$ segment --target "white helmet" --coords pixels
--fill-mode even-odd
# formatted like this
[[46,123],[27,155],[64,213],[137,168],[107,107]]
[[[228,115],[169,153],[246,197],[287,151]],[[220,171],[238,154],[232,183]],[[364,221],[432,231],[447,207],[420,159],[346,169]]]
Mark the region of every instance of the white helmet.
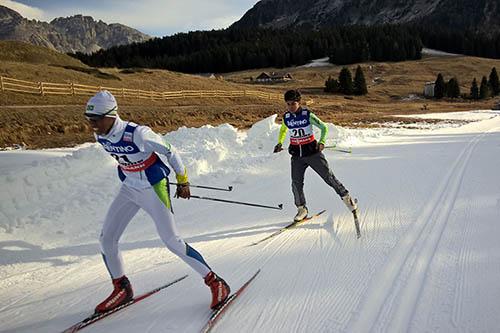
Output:
[[90,117],[94,116],[101,117],[116,117],[118,108],[116,100],[114,96],[110,92],[106,90],[102,90],[95,94],[87,103],[86,108],[85,115]]

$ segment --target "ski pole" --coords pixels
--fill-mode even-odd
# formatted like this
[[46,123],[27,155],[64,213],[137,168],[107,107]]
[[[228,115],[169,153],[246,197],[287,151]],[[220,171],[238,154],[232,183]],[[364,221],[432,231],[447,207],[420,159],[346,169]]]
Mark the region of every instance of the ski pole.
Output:
[[338,148],[335,146],[327,146],[323,147],[326,149],[330,149],[341,152],[348,153],[352,153],[352,149],[346,149]]
[[209,197],[205,197],[193,195],[191,195],[190,198],[194,198],[198,199],[215,201],[228,203],[244,205],[256,207],[266,208],[273,209],[282,210],[283,208],[283,204],[279,204],[278,206],[270,206],[257,204],[245,202],[235,201],[222,199]]
[[[208,189],[224,191],[232,191],[233,187],[232,186],[228,186],[226,190],[226,188],[212,187],[208,186],[196,185],[189,184],[190,187],[200,188],[204,189]],[[175,183],[172,182],[169,184],[174,185],[181,185],[183,184]]]

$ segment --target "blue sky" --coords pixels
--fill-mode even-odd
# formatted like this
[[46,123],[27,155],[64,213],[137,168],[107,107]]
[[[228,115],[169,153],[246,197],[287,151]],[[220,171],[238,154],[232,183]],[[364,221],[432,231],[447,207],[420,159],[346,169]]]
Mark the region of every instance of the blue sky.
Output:
[[0,4],[17,11],[26,18],[49,22],[56,17],[65,17],[80,14],[92,16],[96,20],[101,20],[107,23],[121,23],[139,30],[150,35],[159,37],[172,34],[197,30],[206,30],[226,28],[232,23],[240,19],[246,11],[253,7],[259,0],[145,0],[141,1],[133,0],[87,0],[83,1],[69,0],[0,0]]

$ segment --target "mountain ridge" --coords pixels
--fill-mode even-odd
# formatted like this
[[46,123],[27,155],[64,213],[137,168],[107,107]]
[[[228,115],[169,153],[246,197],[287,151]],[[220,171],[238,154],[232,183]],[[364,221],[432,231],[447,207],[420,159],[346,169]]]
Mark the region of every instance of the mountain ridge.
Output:
[[96,21],[90,16],[85,16],[80,14],[67,17],[61,17],[53,19],[50,23],[36,20],[30,20],[25,18],[17,12],[7,7],[0,5],[0,40],[14,40],[27,42],[31,44],[42,46],[65,53],[71,52],[72,53],[78,52],[89,53],[115,46],[129,44],[135,42],[144,42],[152,37],[137,30],[119,23],[108,24],[100,20]]
[[487,33],[500,31],[500,23],[497,18],[500,17],[500,0],[438,0],[434,1],[422,0],[410,0],[406,1],[388,0],[302,0],[295,1],[287,0],[261,0],[245,13],[242,18],[231,25],[232,28],[248,28],[252,27],[275,28],[288,28],[294,26],[308,26],[314,28],[318,28],[327,26],[360,24],[365,25],[374,25],[391,23],[430,24],[450,29],[468,29]]

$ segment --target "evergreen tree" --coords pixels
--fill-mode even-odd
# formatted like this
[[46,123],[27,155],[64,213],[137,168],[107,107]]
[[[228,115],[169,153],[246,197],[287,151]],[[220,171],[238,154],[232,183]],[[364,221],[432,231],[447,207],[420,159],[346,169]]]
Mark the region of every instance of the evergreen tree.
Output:
[[325,92],[338,93],[340,88],[339,83],[337,79],[333,79],[330,75],[327,80],[325,82],[325,86],[324,90]]
[[498,75],[495,67],[493,67],[489,76],[489,80],[488,82],[491,88],[491,92],[493,96],[499,95],[500,93],[500,84]]
[[444,97],[445,95],[445,83],[443,77],[441,73],[439,73],[435,82],[434,92],[434,96],[436,99],[440,99]]
[[339,89],[341,93],[348,95],[352,95],[353,91],[353,85],[352,76],[350,71],[347,67],[343,67],[341,71],[340,72],[338,82],[339,80],[340,89]]
[[489,85],[487,80],[485,76],[483,76],[482,79],[480,87],[479,95],[481,99],[485,99],[489,97],[490,97],[491,94]]
[[446,85],[446,96],[452,98],[458,98],[460,95],[460,89],[458,81],[455,77],[454,77],[450,79]]
[[355,74],[353,85],[353,93],[356,95],[364,95],[368,93],[365,79],[364,74],[362,68],[358,64]]
[[472,84],[470,90],[470,97],[475,100],[479,99],[479,89],[476,78],[474,78],[472,82]]

